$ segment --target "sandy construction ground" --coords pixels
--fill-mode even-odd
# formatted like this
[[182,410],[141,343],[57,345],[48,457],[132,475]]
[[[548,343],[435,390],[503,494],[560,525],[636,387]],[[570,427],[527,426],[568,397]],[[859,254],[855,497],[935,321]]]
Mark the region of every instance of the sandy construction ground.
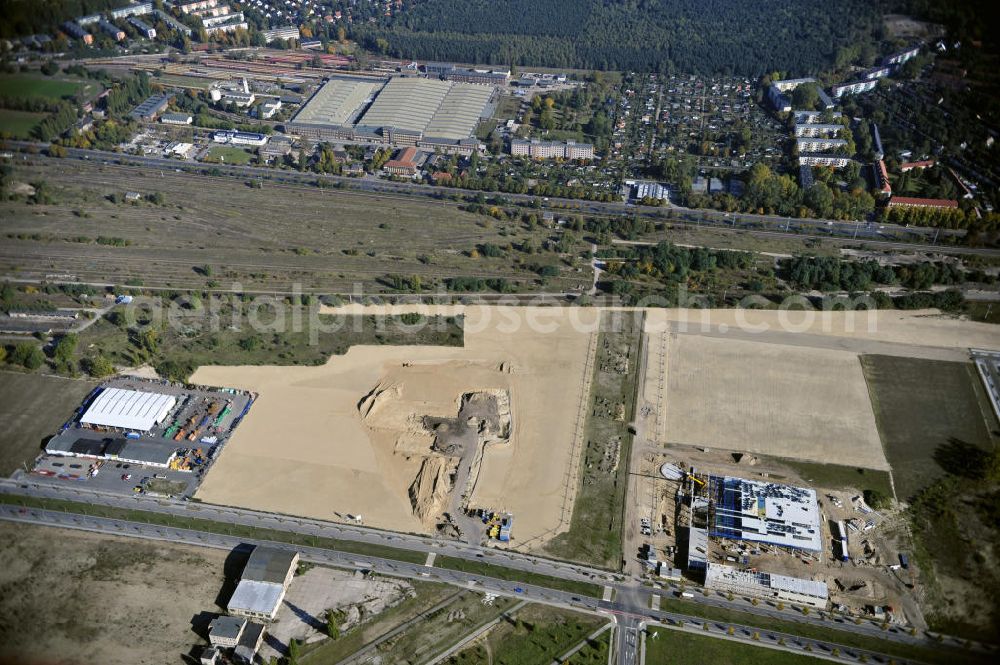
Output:
[[194,645],[206,643],[193,629],[192,620],[200,614],[221,612],[215,603],[223,586],[226,551],[4,522],[0,524],[0,649],[0,663],[100,663],[106,665],[157,665],[192,662],[185,658]]
[[876,469],[888,469],[858,355],[848,352],[690,335],[667,334],[665,422],[666,442],[764,454],[820,462],[846,464]]
[[996,348],[1000,345],[1000,327],[991,324],[974,322],[942,314],[936,310],[857,312],[833,312],[724,309],[720,310],[652,309],[647,311],[647,331],[684,330],[691,333],[722,334],[729,332],[766,339],[768,335],[790,337],[798,335],[808,338],[830,337],[843,340],[842,345],[847,346],[850,340],[864,340],[898,345],[947,349]]
[[[196,383],[252,389],[261,395],[208,476],[197,496],[206,501],[329,519],[361,513],[366,524],[398,530],[428,532],[428,521],[414,515],[409,489],[419,474],[423,479],[419,497],[440,512],[448,498],[435,493],[451,467],[443,463],[421,473],[433,436],[419,426],[424,416],[454,417],[466,391],[509,390],[513,427],[510,445],[488,446],[474,479],[470,505],[514,511],[516,540],[547,538],[565,528],[560,517],[566,474],[582,412],[582,376],[600,312],[597,308],[520,307],[407,304],[324,308],[324,313],[391,315],[411,313],[465,317],[465,348],[359,346],[319,367],[202,367],[193,378]],[[654,425],[655,439],[786,456],[886,468],[857,354],[879,353],[960,360],[968,347],[1000,348],[999,329],[927,311],[860,313],[664,309],[646,311],[649,335],[687,330],[662,347],[653,344],[642,391],[648,403],[666,404]],[[375,391],[377,408],[366,418],[358,408]]]
[[[867,340],[892,344],[951,349],[1000,347],[1000,327],[991,324],[974,322],[932,310],[887,310],[868,312],[840,312],[716,309],[655,308],[646,310],[646,330],[652,332],[674,330],[710,334],[741,332],[746,335],[782,334]],[[399,305],[346,305],[342,307],[322,307],[321,313],[396,315],[407,313],[449,316],[465,314],[478,318],[482,318],[484,310],[491,309],[495,318],[520,316],[519,312],[539,308],[444,305],[403,304]]]
[[[468,307],[449,312],[465,314],[465,348],[421,347],[354,347],[320,367],[203,367],[191,378],[194,383],[251,389],[260,396],[213,467],[197,496],[205,501],[328,519],[361,513],[367,525],[414,532],[427,531],[427,525],[414,516],[408,493],[432,439],[413,424],[424,415],[457,416],[462,393],[492,389],[509,390],[513,425],[509,445],[487,447],[471,499],[472,506],[510,510],[515,516],[514,538],[523,541],[561,530],[563,487],[580,416],[583,371],[600,312],[595,309],[517,308],[521,322],[495,308]],[[358,408],[373,391],[381,395],[370,414]]]

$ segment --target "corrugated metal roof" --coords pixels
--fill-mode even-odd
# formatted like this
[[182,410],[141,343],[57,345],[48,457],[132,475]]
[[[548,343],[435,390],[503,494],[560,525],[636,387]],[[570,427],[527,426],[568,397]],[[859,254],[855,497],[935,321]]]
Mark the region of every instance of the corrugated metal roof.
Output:
[[240,581],[227,606],[229,612],[240,612],[261,614],[269,616],[273,616],[276,611],[284,593],[283,585],[244,579]]
[[97,397],[81,419],[81,423],[141,431],[147,431],[164,418],[176,402],[176,398],[171,395],[114,388],[107,388]]

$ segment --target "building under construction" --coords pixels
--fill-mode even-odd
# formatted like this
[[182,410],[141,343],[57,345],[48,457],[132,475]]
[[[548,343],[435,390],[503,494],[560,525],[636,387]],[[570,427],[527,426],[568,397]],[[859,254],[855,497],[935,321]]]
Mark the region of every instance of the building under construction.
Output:
[[706,570],[705,588],[711,589],[809,606],[824,609],[829,601],[827,584],[822,582],[753,570],[740,570],[731,566],[709,563]]
[[818,552],[823,549],[820,511],[815,490],[774,483],[755,481],[725,476],[709,476],[707,486],[708,508],[708,531],[710,536],[766,543],[779,546]]

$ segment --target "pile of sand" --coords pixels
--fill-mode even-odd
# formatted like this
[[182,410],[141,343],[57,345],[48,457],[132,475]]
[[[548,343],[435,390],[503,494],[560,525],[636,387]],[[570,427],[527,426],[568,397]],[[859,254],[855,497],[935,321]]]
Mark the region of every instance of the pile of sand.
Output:
[[453,475],[457,466],[457,458],[433,455],[424,458],[419,471],[413,483],[409,489],[409,495],[414,515],[421,520],[424,525],[432,525],[438,522],[443,514],[447,509],[453,486]]

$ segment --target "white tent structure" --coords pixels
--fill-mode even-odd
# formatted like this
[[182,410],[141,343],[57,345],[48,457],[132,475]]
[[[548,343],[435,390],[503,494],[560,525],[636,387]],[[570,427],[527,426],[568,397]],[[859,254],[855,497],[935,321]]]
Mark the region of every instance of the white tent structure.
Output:
[[171,395],[114,388],[107,388],[97,396],[80,420],[83,424],[147,432],[163,420],[175,405],[177,399]]

